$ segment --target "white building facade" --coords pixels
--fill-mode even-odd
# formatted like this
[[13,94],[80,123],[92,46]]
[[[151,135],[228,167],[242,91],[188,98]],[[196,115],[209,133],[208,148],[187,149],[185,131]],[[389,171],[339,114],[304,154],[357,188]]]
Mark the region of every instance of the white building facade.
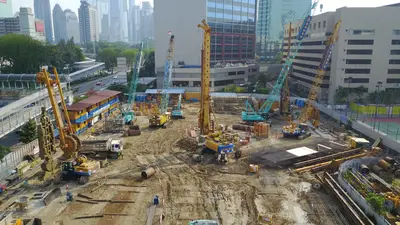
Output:
[[[334,47],[331,62],[326,71],[318,98],[320,102],[334,103],[335,92],[339,87],[350,88],[356,88],[362,86],[368,88],[368,92],[373,92],[377,90],[377,83],[382,82],[381,90],[388,88],[397,88],[400,83],[400,25],[400,16],[400,7],[388,7],[370,8],[340,8],[333,12],[329,12],[314,16],[311,25],[294,61],[290,78],[291,82],[297,85],[299,89],[308,92],[315,76],[325,48],[325,43],[333,31],[335,23],[340,19],[342,22],[339,31],[339,37]],[[295,38],[301,25],[301,21],[292,25],[292,45],[298,41]],[[287,46],[289,30],[289,25],[285,24],[285,38],[284,55],[287,55]]]

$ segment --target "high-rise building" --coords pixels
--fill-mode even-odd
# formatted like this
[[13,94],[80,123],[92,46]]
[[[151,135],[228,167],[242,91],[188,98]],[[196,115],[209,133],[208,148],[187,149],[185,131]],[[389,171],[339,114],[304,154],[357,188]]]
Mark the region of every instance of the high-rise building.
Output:
[[[212,29],[211,50],[212,68],[210,69],[211,91],[218,91],[227,85],[232,84],[243,84],[256,78],[259,70],[258,66],[250,61],[254,58],[255,50],[255,34],[256,0],[236,0],[229,3],[223,4],[218,0],[198,0],[194,1],[172,0],[154,0],[154,19],[155,43],[155,63],[157,75],[157,84],[158,88],[162,87],[165,58],[168,47],[170,35],[168,33],[175,35],[174,74],[172,78],[172,85],[185,87],[191,91],[199,91],[200,80],[201,76],[201,50],[203,43],[203,31],[196,26],[205,18]],[[225,8],[226,14],[219,12]]]
[[12,4],[12,0],[0,0],[0,17],[4,17],[2,18],[8,17],[12,17],[13,15]]
[[64,11],[66,22],[65,20],[66,26],[66,35],[67,39],[71,39],[72,38],[74,39],[74,43],[80,43],[80,35],[78,18],[76,14],[69,9],[67,9]]
[[113,42],[123,41],[124,37],[124,26],[123,21],[122,21],[124,17],[123,14],[123,1],[125,0],[110,0],[110,25],[111,23],[110,30],[110,41]]
[[66,20],[64,11],[62,9],[59,4],[56,4],[53,9],[53,18],[54,34],[55,42],[57,43],[61,40],[65,40],[66,42],[67,37],[66,24]]
[[133,44],[140,42],[140,36],[141,38],[140,31],[140,6],[138,5],[133,5],[130,5],[129,16],[129,42]]
[[9,17],[5,18],[0,18],[0,36],[2,36],[11,33],[20,33],[20,28],[19,17]]
[[45,25],[44,21],[35,18],[31,8],[25,7],[21,7],[20,10],[19,15],[20,33],[24,35],[30,36],[38,40],[43,41],[47,40],[45,36]]
[[154,38],[154,19],[153,8],[150,3],[151,2],[146,1],[144,2],[142,2],[142,7],[140,13],[140,40],[149,39],[150,37],[150,39]]
[[101,22],[102,31],[100,35],[100,40],[107,41],[109,40],[109,29],[110,31],[109,22],[109,18],[108,14],[104,14],[106,15],[103,15]]
[[[380,90],[386,89],[397,88],[400,83],[400,30],[398,25],[400,22],[400,17],[392,16],[381,16],[384,15],[398,15],[400,12],[400,7],[356,8],[349,8],[345,7],[337,9],[335,12],[327,12],[313,17],[311,23],[296,57],[293,61],[290,79],[294,89],[299,89],[300,92],[308,93],[310,88],[317,73],[318,67],[324,52],[326,41],[332,33],[336,22],[340,19],[342,22],[339,31],[338,39],[334,46],[331,61],[328,65],[318,96],[318,101],[333,104],[335,103],[335,92],[340,87],[353,89],[362,86],[366,87],[370,93],[377,90],[377,83],[382,81],[382,86]],[[286,58],[289,32],[289,23],[285,27],[285,34],[284,55]],[[292,37],[296,35],[303,21],[297,21],[292,24]],[[292,45],[296,45],[297,40],[292,38]]]
[[264,61],[272,60],[278,53],[281,49],[283,38],[283,25],[290,21],[302,19],[308,9],[310,8],[312,0],[258,0],[257,23],[257,28],[256,51],[258,56]]
[[85,1],[81,1],[81,3],[80,7],[78,11],[79,17],[80,35],[81,43],[82,43],[92,42],[98,40],[99,36],[97,24],[97,9]]
[[51,12],[50,5],[50,1],[48,0],[34,0],[34,10],[35,18],[39,19],[43,21],[44,21],[45,27],[45,32],[46,40],[51,43],[53,42],[53,34]]

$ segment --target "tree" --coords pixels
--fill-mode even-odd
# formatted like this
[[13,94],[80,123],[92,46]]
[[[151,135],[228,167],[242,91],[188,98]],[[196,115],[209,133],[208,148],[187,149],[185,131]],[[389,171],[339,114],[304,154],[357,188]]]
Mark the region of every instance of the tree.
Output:
[[146,52],[145,55],[145,60],[143,66],[140,71],[139,77],[154,77],[156,76],[155,71],[155,58],[154,51],[152,51],[147,54]]
[[101,61],[105,63],[105,67],[108,71],[110,68],[113,74],[113,70],[117,63],[117,55],[116,51],[112,48],[105,48],[105,49],[100,52],[99,51],[98,57],[99,61]]
[[0,68],[2,73],[15,73],[19,74],[26,73],[35,73],[41,68],[39,67],[46,63],[46,51],[45,46],[41,42],[30,37],[25,35],[15,34],[8,34],[0,37],[0,57],[7,63],[3,63]]
[[36,121],[33,119],[31,119],[23,125],[20,132],[20,141],[24,143],[28,143],[36,139],[37,137],[37,132],[36,127],[37,129]]
[[281,64],[282,59],[283,55],[283,52],[279,52],[275,57],[273,61],[273,62],[277,64]]
[[0,161],[2,161],[5,156],[9,153],[11,152],[10,148],[2,145],[0,145]]
[[348,93],[347,89],[346,89],[341,86],[339,86],[337,90],[336,88],[335,95],[335,102],[340,104],[342,103],[346,103],[346,101]]
[[128,69],[131,68],[133,69],[133,64],[135,60],[136,56],[138,52],[138,50],[136,49],[125,49],[127,50],[123,51],[122,56],[126,58],[127,60],[127,65]]
[[240,87],[233,84],[231,84],[229,85],[224,88],[223,89],[224,92],[242,93],[246,91],[246,88]]
[[256,91],[256,93],[263,94],[269,94],[270,93],[270,89],[266,88],[257,88]]
[[266,83],[268,82],[268,75],[265,73],[260,73],[257,79],[258,83],[259,86],[260,84],[260,87],[264,87],[262,88],[266,87]]

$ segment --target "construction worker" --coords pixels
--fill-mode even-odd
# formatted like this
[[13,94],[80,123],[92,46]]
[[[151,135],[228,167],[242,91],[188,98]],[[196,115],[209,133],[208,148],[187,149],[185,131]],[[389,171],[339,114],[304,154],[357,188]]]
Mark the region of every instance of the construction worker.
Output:
[[124,159],[122,158],[124,158],[123,155],[122,151],[118,153],[118,158]]

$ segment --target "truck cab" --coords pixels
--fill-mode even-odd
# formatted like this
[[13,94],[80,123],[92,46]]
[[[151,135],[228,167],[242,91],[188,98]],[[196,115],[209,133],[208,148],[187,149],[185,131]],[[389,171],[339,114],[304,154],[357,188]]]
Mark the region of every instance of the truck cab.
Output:
[[119,152],[123,151],[123,145],[122,140],[111,140],[111,152],[115,152],[119,153]]

